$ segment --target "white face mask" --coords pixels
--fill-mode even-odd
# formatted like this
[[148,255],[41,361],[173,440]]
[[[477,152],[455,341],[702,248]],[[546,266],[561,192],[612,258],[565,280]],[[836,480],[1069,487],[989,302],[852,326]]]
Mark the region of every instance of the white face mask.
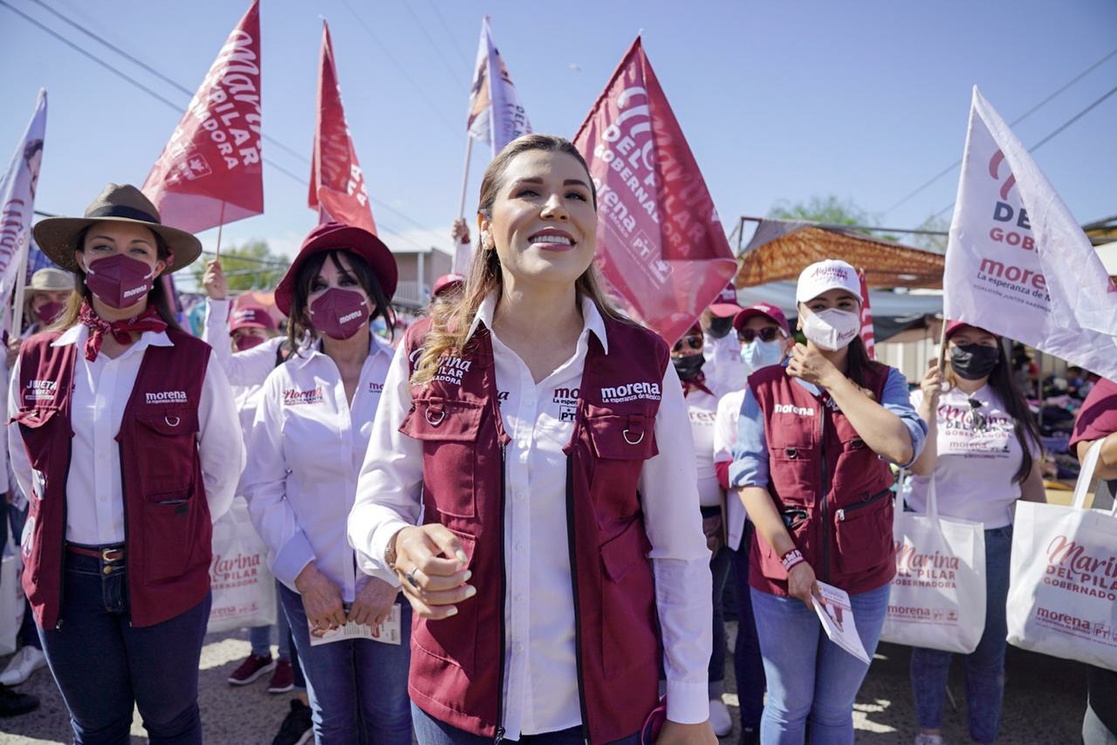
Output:
[[750,374],[755,371],[768,366],[779,364],[783,358],[782,339],[775,339],[769,342],[765,342],[757,339],[750,343],[742,344],[740,350],[740,358]]
[[859,334],[861,325],[859,313],[831,308],[804,317],[802,323],[803,334],[810,341],[823,350],[834,351],[844,348]]

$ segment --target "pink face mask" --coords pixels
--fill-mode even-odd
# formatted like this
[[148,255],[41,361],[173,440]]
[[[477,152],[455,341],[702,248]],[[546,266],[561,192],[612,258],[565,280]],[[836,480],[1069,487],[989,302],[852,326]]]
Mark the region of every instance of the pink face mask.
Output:
[[234,341],[234,345],[238,351],[245,351],[253,348],[263,343],[265,339],[258,336],[242,336]]
[[65,304],[53,301],[49,301],[35,309],[36,316],[40,324],[44,326],[51,324],[65,309]]
[[336,340],[346,340],[355,335],[370,316],[370,312],[367,301],[361,293],[337,288],[330,288],[311,303],[309,311],[311,324],[315,330]]
[[144,299],[153,287],[154,270],[145,263],[122,254],[117,254],[89,263],[87,269],[86,284],[94,295],[108,306],[118,309],[131,307]]

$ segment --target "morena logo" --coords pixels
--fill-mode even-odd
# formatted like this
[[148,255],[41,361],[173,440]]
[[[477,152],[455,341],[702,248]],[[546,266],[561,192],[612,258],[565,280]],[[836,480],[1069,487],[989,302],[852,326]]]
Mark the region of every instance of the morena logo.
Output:
[[[991,158],[988,165],[989,175],[995,180],[999,181],[1000,177],[999,173],[1001,164],[1006,159],[1003,153],[999,148]],[[1009,192],[1016,183],[1015,177],[1010,170],[1007,170],[1008,177],[1001,185],[999,194],[1002,200],[1007,200]]]

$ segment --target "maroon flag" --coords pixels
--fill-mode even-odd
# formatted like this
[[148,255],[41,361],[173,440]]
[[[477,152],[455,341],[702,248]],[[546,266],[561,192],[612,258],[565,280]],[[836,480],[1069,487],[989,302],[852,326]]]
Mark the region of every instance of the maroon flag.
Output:
[[258,0],[256,0],[232,32],[190,103],[188,109],[144,182],[142,190],[159,210],[164,223],[193,233],[263,213],[263,193],[261,150],[261,80]]
[[736,264],[712,200],[692,154],[637,37],[574,139],[587,162],[598,193],[597,264],[617,292],[630,304],[631,311],[667,340],[678,339],[735,275]]
[[861,329],[860,334],[869,358],[875,360],[875,340],[873,320],[870,305],[869,291],[864,270],[859,268],[858,272],[862,302],[860,317],[861,323]]
[[334,221],[376,232],[366,187],[352,140],[346,123],[328,26],[324,20],[322,46],[319,72],[318,109],[308,205],[318,210],[320,223]]

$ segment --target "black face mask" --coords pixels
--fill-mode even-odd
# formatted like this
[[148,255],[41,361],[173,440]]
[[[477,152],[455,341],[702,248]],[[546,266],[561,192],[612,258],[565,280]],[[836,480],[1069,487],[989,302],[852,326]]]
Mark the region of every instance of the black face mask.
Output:
[[679,378],[683,381],[688,381],[694,379],[700,372],[705,360],[702,354],[693,354],[695,355],[673,357],[672,360]]
[[711,337],[718,338],[724,338],[733,328],[733,316],[723,317],[712,316],[710,320],[708,333]]
[[989,375],[996,366],[999,358],[999,347],[974,344],[960,346],[953,346],[950,350],[950,357],[951,367],[956,374],[963,379],[972,381],[981,379]]

